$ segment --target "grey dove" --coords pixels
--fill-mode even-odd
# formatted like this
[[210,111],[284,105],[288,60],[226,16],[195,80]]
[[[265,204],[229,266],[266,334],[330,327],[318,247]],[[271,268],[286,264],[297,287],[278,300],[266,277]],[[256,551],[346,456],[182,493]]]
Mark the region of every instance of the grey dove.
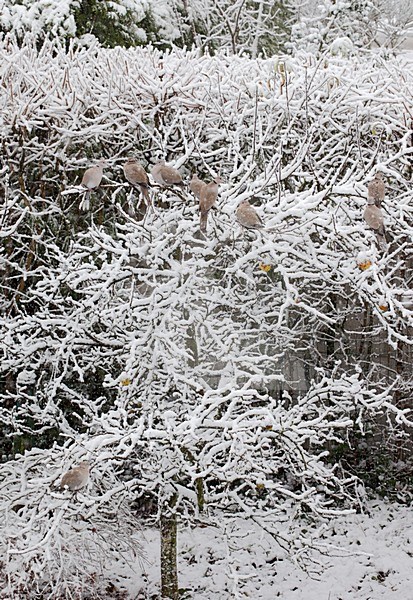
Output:
[[183,186],[182,178],[179,172],[175,169],[171,167],[166,165],[165,160],[161,160],[161,161],[152,167],[151,172],[153,178],[156,183],[164,187],[168,187],[176,185]]
[[251,229],[260,229],[264,227],[264,224],[261,218],[258,214],[254,207],[250,204],[248,200],[242,200],[239,204],[236,210],[236,218],[239,224],[246,228]]
[[200,218],[200,229],[204,234],[207,229],[207,224],[208,214],[210,210],[214,207],[218,196],[218,187],[221,180],[218,176],[214,181],[201,187],[200,192],[199,200]]
[[376,236],[379,247],[383,250],[387,249],[387,245],[385,235],[384,221],[383,214],[381,208],[375,205],[375,200],[373,197],[369,197],[367,201],[367,205],[364,212],[364,219],[369,227],[373,230]]
[[77,491],[84,487],[88,482],[90,466],[88,461],[81,461],[79,465],[71,469],[64,474],[61,481],[60,485],[60,489],[64,489],[66,487],[71,491]]
[[385,183],[383,179],[382,173],[377,172],[371,182],[368,185],[368,198],[374,200],[374,204],[380,208],[385,196],[385,187],[386,189]]
[[84,172],[81,184],[87,190],[85,195],[80,204],[80,208],[83,210],[89,210],[90,204],[90,195],[91,191],[99,186],[101,182],[103,175],[103,170],[107,165],[106,161],[101,160],[94,166],[89,168]]
[[148,176],[145,170],[136,158],[131,157],[127,161],[123,166],[123,169],[125,177],[133,186],[138,186],[144,198],[146,204],[149,205],[150,203],[150,199],[148,190],[149,184]]
[[197,199],[200,199],[200,195],[201,191],[207,184],[200,179],[199,178],[197,174],[193,174],[192,178],[189,185],[190,190],[191,190]]

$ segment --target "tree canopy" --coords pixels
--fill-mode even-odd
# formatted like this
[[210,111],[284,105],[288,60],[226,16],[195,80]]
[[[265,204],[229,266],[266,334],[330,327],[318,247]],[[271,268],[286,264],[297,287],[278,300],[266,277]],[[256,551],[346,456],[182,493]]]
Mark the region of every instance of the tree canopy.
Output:
[[[1,384],[3,452],[14,458],[0,467],[5,483],[0,489],[2,561],[8,560],[7,588],[27,593],[35,583],[39,590],[65,594],[67,584],[82,590],[95,566],[70,560],[79,542],[72,529],[81,520],[82,552],[93,557],[97,530],[104,560],[112,560],[113,510],[122,516],[116,534],[121,555],[129,545],[137,513],[147,510],[153,516],[179,514],[184,521],[242,514],[259,522],[277,541],[302,557],[304,540],[294,533],[304,515],[317,520],[356,508],[359,502],[359,479],[341,459],[343,451],[365,435],[375,422],[388,423],[400,443],[412,423],[409,406],[413,306],[410,280],[412,231],[410,73],[402,59],[322,57],[301,53],[290,59],[253,60],[244,56],[199,56],[197,52],[69,46],[47,39],[39,51],[29,41],[20,46],[8,39],[1,47],[2,144],[1,267]],[[130,154],[137,157],[148,171],[162,157],[188,180],[193,171],[206,181],[222,176],[216,212],[210,215],[206,236],[200,235],[198,203],[190,191],[151,187],[152,206],[139,214],[140,194],[126,182],[121,168]],[[388,181],[384,212],[389,245],[383,252],[363,218],[368,183],[378,169]],[[54,489],[60,471],[87,456],[92,460],[92,491],[73,504]],[[92,193],[89,211],[79,210],[82,172],[103,157],[109,163],[100,187]],[[236,207],[247,198],[266,223],[262,232],[244,230],[235,219]]]

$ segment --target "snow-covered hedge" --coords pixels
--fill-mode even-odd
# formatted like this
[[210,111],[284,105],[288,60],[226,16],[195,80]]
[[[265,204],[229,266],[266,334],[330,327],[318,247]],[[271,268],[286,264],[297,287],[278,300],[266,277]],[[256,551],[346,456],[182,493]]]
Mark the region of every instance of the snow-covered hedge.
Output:
[[[253,61],[247,58],[159,52],[152,49],[68,49],[49,41],[40,49],[7,41],[0,47],[1,155],[1,305],[0,326],[2,427],[14,440],[14,451],[40,446],[0,468],[7,480],[0,497],[0,510],[9,516],[0,520],[1,575],[6,593],[24,594],[33,579],[41,588],[47,563],[51,585],[63,595],[74,585],[84,590],[86,573],[70,562],[63,578],[60,536],[74,521],[71,507],[33,512],[33,497],[41,508],[51,493],[45,486],[67,463],[86,454],[93,456],[95,482],[83,501],[102,510],[117,500],[123,511],[132,510],[129,498],[150,498],[159,514],[174,509],[188,519],[214,508],[254,518],[277,538],[278,520],[292,522],[310,511],[322,518],[355,505],[359,488],[355,479],[344,474],[327,452],[356,426],[362,433],[365,419],[379,414],[410,427],[409,400],[413,312],[410,282],[412,221],[411,70],[400,60],[324,58],[318,62],[309,55]],[[131,216],[139,198],[123,178],[122,164],[131,153],[147,168],[163,156],[187,178],[193,170],[208,181],[218,174],[223,178],[217,211],[209,217],[207,238],[200,237],[198,206],[191,193],[152,188],[153,207],[142,221]],[[367,182],[379,167],[388,185],[384,208],[390,246],[382,253],[363,220]],[[90,212],[79,213],[79,187],[82,171],[102,156],[110,162],[101,188],[92,195]],[[263,233],[246,232],[237,225],[234,214],[239,201],[248,197],[267,224]],[[119,532],[126,545],[130,532],[128,519]],[[88,586],[97,572],[88,564]],[[17,472],[23,474],[29,485],[20,487]],[[40,525],[31,531],[34,518]]]

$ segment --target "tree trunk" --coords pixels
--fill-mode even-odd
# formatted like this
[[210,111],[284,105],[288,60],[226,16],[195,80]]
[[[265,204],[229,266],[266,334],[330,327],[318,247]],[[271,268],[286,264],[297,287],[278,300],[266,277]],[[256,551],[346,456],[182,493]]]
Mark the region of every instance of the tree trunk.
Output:
[[177,519],[176,514],[162,514],[160,522],[161,542],[161,599],[178,600],[179,596],[178,585],[177,556]]

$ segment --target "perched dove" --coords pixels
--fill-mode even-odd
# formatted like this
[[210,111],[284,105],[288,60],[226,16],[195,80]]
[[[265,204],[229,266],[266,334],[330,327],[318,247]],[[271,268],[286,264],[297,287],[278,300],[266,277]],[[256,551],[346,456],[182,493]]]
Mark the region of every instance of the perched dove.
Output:
[[221,180],[218,176],[214,181],[210,183],[203,186],[200,190],[199,202],[200,214],[200,230],[205,234],[207,227],[208,212],[214,207],[218,196],[218,187]]
[[64,474],[61,481],[60,486],[60,490],[66,487],[71,491],[78,491],[87,484],[89,473],[90,466],[88,461],[81,461],[78,466],[71,469]]
[[384,223],[383,214],[381,208],[375,205],[375,200],[373,197],[369,197],[367,201],[367,205],[364,212],[364,218],[368,226],[373,230],[376,235],[379,247],[383,250],[387,249],[387,245],[385,235]]
[[162,160],[154,166],[151,170],[152,177],[156,183],[164,187],[168,187],[176,185],[180,186],[184,185],[180,174],[177,170],[173,168],[166,165],[164,160]]
[[193,174],[192,178],[189,185],[190,190],[191,190],[197,199],[200,199],[200,195],[201,191],[206,185],[206,183],[201,180],[196,174]]
[[127,161],[123,166],[123,169],[125,177],[133,186],[138,186],[144,198],[146,204],[149,205],[150,203],[150,199],[148,189],[149,183],[147,174],[142,165],[138,162],[136,158],[131,157]]
[[374,204],[380,208],[385,196],[385,185],[381,171],[375,174],[375,175],[371,182],[368,185],[368,198],[374,200]]
[[254,207],[250,205],[249,200],[242,200],[239,204],[236,210],[236,217],[239,224],[246,228],[251,229],[260,229],[264,227],[263,221],[256,211]]
[[85,195],[80,204],[80,208],[83,210],[89,210],[89,203],[91,190],[95,189],[100,185],[103,175],[103,170],[107,165],[106,161],[100,160],[96,166],[88,168],[84,173],[81,184],[87,190]]

